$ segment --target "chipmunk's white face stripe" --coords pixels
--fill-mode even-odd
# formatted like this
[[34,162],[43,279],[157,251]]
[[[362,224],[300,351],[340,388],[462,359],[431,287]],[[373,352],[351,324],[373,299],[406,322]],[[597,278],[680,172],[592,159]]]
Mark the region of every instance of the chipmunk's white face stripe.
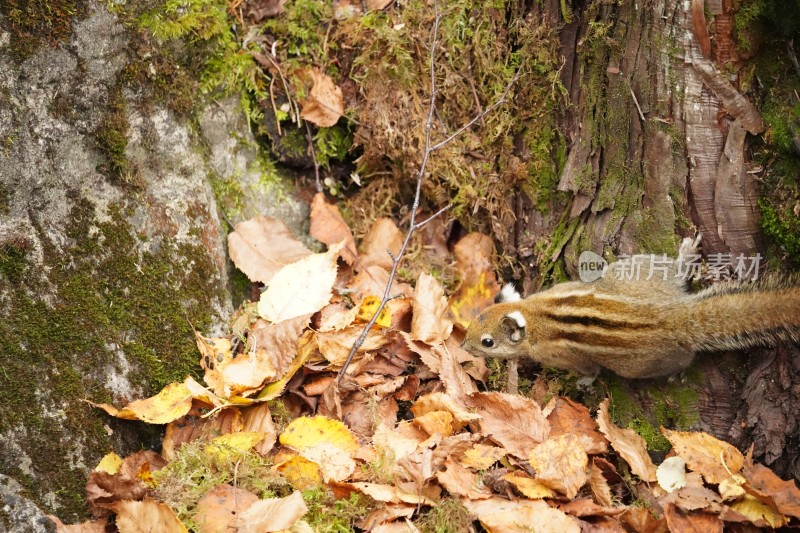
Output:
[[526,328],[526,321],[524,317],[520,311],[514,311],[507,314],[506,317],[512,320],[516,323],[519,328]]
[[509,283],[502,288],[497,300],[499,302],[511,302],[520,301],[522,298],[519,292],[515,288],[513,284]]

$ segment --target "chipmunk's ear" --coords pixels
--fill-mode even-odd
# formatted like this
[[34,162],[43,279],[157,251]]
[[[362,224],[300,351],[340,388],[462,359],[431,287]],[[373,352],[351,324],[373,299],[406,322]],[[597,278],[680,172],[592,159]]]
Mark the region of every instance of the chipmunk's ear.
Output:
[[495,303],[502,303],[520,301],[522,298],[520,294],[512,283],[508,283],[503,286],[500,292],[495,298]]
[[509,340],[514,343],[520,343],[526,336],[526,320],[520,311],[513,311],[505,315],[502,320],[503,331]]

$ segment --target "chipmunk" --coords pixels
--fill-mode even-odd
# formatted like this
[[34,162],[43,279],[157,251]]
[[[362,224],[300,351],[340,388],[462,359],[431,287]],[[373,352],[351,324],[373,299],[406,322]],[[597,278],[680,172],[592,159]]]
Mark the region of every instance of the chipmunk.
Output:
[[610,264],[604,277],[592,282],[566,282],[522,299],[512,286],[505,286],[499,297],[501,302],[489,307],[470,324],[462,346],[473,354],[505,359],[527,357],[545,366],[571,370],[585,376],[590,383],[604,367],[625,378],[652,378],[672,375],[688,367],[697,352],[746,348],[771,344],[780,340],[800,341],[800,287],[773,281],[721,283],[696,293],[688,293],[688,280],[675,277],[683,259],[697,250],[699,238],[684,240],[679,250],[679,258],[670,262],[667,276],[653,275],[650,280],[646,261],[637,279],[629,279],[613,274],[623,272],[638,256]]

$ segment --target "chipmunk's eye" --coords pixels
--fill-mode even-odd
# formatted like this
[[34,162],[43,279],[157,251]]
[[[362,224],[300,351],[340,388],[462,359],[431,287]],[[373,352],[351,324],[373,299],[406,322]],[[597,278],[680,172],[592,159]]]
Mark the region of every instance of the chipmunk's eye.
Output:
[[481,343],[484,347],[488,348],[492,348],[495,344],[493,339],[489,336],[488,335],[481,338]]

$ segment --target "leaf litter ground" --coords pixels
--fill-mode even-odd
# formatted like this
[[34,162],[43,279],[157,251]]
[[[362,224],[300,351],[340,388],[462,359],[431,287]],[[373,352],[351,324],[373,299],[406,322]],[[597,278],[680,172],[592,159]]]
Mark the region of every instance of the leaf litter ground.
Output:
[[732,446],[705,433],[661,430],[674,448],[660,466],[653,463],[643,439],[631,429],[617,427],[610,419],[608,399],[595,412],[567,397],[555,396],[544,406],[527,397],[486,390],[486,363],[459,348],[467,324],[498,293],[491,238],[470,233],[454,246],[453,260],[462,282],[449,296],[433,275],[422,272],[414,285],[395,281],[390,300],[337,387],[337,376],[354,342],[377,309],[393,264],[387,250],[397,252],[403,237],[391,219],[377,220],[359,246],[337,209],[318,195],[312,203],[311,234],[328,248],[316,254],[300,243],[280,221],[262,216],[240,223],[229,237],[230,256],[251,280],[267,285],[258,302],[245,303],[232,318],[228,337],[209,338],[196,334],[205,384],[188,377],[150,398],[137,400],[121,408],[94,403],[114,417],[165,425],[161,454],[144,450],[124,458],[109,452],[89,475],[86,497],[95,520],[67,527],[54,517],[59,532],[141,531],[218,533],[285,531],[470,531],[481,527],[490,532],[665,531],[720,531],[732,527],[744,530],[800,525],[800,490]]

